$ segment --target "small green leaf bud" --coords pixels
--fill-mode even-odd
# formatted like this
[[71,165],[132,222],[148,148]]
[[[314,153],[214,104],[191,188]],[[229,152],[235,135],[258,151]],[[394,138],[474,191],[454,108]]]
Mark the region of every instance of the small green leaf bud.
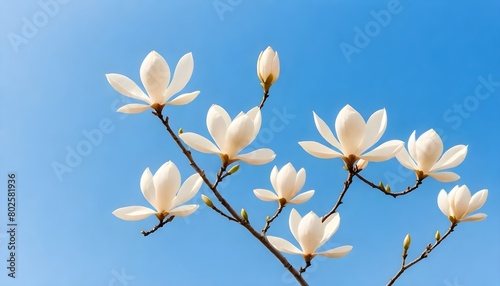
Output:
[[210,198],[205,195],[202,194],[201,196],[203,201],[208,207],[212,208],[214,206],[213,203]]

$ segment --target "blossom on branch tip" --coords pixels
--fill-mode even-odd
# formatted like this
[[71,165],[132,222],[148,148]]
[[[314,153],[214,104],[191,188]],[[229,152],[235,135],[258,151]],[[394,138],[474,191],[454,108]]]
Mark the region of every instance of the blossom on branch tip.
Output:
[[302,255],[306,261],[309,261],[317,255],[319,255],[331,258],[339,258],[344,256],[351,251],[352,246],[348,245],[320,252],[316,252],[316,250],[329,240],[338,229],[340,222],[340,217],[338,213],[334,213],[324,222],[312,211],[303,217],[294,209],[291,210],[289,221],[289,227],[294,237],[298,242],[301,248],[301,250],[288,241],[282,238],[271,236],[267,236],[270,243],[277,249],[282,252]]
[[315,190],[311,190],[298,195],[297,194],[302,188],[306,179],[306,172],[304,168],[301,168],[298,173],[290,162],[279,170],[275,165],[270,175],[270,180],[275,193],[265,189],[255,189],[253,192],[258,198],[264,201],[276,201],[283,206],[288,203],[293,204],[299,204],[304,203],[310,199],[314,194]]
[[199,190],[203,182],[201,177],[197,173],[191,176],[181,185],[181,176],[177,167],[173,162],[168,161],[159,168],[157,172],[153,175],[148,167],[143,173],[140,182],[140,187],[143,194],[146,199],[155,209],[139,206],[132,206],[120,208],[112,212],[120,219],[132,221],[144,219],[154,214],[162,221],[167,215],[176,216],[186,216],[191,214],[198,209],[199,205],[194,204],[186,205],[181,205],[194,197]]
[[473,215],[469,215],[483,206],[486,201],[488,194],[488,190],[484,189],[479,191],[472,196],[469,189],[466,185],[459,186],[457,185],[447,194],[445,190],[441,190],[438,196],[438,204],[439,208],[445,216],[447,216],[452,223],[475,221],[479,221],[484,219],[488,216],[483,213],[478,213]]
[[140,70],[140,78],[147,92],[147,94],[133,81],[124,75],[111,73],[106,75],[108,81],[115,90],[124,95],[147,103],[143,104],[134,103],[125,105],[118,109],[117,112],[128,113],[137,113],[145,111],[150,107],[157,111],[161,111],[165,105],[185,105],[195,99],[198,95],[199,91],[183,94],[170,101],[168,101],[172,96],[182,90],[186,85],[190,79],[193,71],[194,65],[192,53],[185,54],[179,61],[177,65],[171,83],[170,80],[170,69],[168,64],[162,56],[155,51],[151,51],[146,57],[142,63]]
[[272,84],[278,79],[280,72],[280,66],[278,54],[279,53],[275,52],[270,46],[260,53],[257,63],[257,74],[261,82],[263,88],[266,93],[268,92]]
[[342,158],[348,168],[351,168],[358,160],[362,159],[367,161],[359,165],[366,165],[369,161],[378,162],[387,160],[395,156],[403,147],[404,143],[399,140],[391,140],[384,143],[369,152],[364,152],[379,141],[385,131],[387,123],[387,117],[385,109],[381,109],[372,114],[366,123],[363,118],[356,110],[347,104],[338,114],[335,123],[335,127],[337,138],[333,135],[331,130],[323,120],[313,112],[314,119],[316,127],[321,135],[327,142],[340,151],[336,151],[320,143],[312,141],[303,141],[299,143],[304,150],[311,155],[316,157],[325,159],[334,158]]
[[457,145],[449,149],[443,155],[443,143],[439,135],[432,129],[424,133],[417,139],[415,139],[416,130],[411,135],[408,142],[408,151],[402,148],[396,156],[397,160],[405,167],[416,172],[418,179],[423,179],[428,176],[430,176],[439,181],[444,182],[450,182],[458,180],[460,176],[453,172],[439,172],[439,171],[455,167],[462,163],[467,154],[468,148],[466,145]]
[[185,132],[179,136],[188,146],[200,152],[207,153],[218,154],[223,162],[223,165],[227,166],[234,162],[240,160],[249,164],[258,165],[264,164],[273,160],[276,155],[271,149],[263,148],[244,154],[239,154],[242,149],[246,147],[256,138],[261,126],[261,113],[259,107],[254,107],[246,113],[241,112],[232,120],[227,112],[220,106],[216,105],[212,105],[208,112],[206,122],[208,130],[217,145],[217,146],[203,136],[190,132]]

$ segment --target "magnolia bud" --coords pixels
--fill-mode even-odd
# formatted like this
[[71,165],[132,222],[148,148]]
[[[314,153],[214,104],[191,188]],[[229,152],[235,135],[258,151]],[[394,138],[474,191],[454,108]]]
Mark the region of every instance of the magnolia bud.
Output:
[[205,195],[202,194],[201,196],[203,201],[208,207],[212,208],[214,206],[213,203],[210,198]]
[[439,241],[441,238],[440,232],[438,231],[436,231],[435,237],[436,241]]
[[178,133],[178,135],[183,134],[183,129],[181,128],[179,128]]
[[378,187],[379,185],[379,188],[383,189],[384,187],[383,183],[380,181]]
[[241,210],[241,214],[242,218],[246,221],[248,221],[248,215],[245,209],[242,208]]
[[228,172],[229,174],[233,174],[239,170],[240,166],[238,163],[237,165],[236,165],[231,168],[230,169]]
[[271,218],[268,216],[266,216],[266,221],[269,221]]
[[385,190],[387,193],[391,193],[391,189],[389,185],[387,185],[385,186]]
[[264,51],[260,53],[257,64],[257,73],[265,92],[267,93],[274,82],[278,79],[280,72],[280,65],[279,60],[278,53],[274,51],[271,47],[267,47]]
[[405,253],[409,248],[411,243],[411,239],[410,234],[409,235],[408,233],[404,239],[403,246]]

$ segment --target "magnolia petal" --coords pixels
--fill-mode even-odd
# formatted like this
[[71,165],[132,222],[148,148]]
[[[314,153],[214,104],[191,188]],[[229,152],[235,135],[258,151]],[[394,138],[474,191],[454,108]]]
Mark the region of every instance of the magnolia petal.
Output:
[[324,234],[321,240],[319,247],[322,245],[332,237],[338,229],[340,225],[340,217],[339,213],[334,213],[334,214],[327,218],[328,219],[324,222],[325,226]]
[[352,249],[353,247],[349,245],[344,246],[338,247],[330,250],[314,253],[317,255],[326,256],[324,257],[333,258],[340,258],[344,256],[349,253]]
[[253,121],[254,127],[251,140],[253,141],[256,137],[261,128],[262,118],[260,108],[257,106],[247,112],[246,115],[250,117]]
[[278,174],[277,179],[277,187],[276,191],[278,195],[288,200],[290,200],[295,194],[295,182],[297,174],[295,169],[291,163],[287,163],[284,167],[282,167]]
[[187,93],[180,95],[174,99],[167,103],[167,104],[174,105],[184,105],[189,103],[192,101],[199,95],[200,91],[194,91],[196,92]]
[[164,100],[163,94],[169,83],[170,77],[170,70],[168,65],[164,58],[159,54],[155,51],[151,51],[146,57],[142,63],[140,69],[140,78],[152,101],[152,103],[156,103],[163,104]]
[[277,201],[279,200],[278,196],[274,193],[268,190],[262,189],[254,189],[253,191],[256,197],[264,201]]
[[277,177],[279,172],[277,166],[274,166],[272,170],[270,175],[270,179],[272,186],[275,191],[277,190]]
[[273,82],[274,82],[279,78],[280,72],[280,63],[279,59],[278,52],[275,52],[274,58],[273,59],[272,68]]
[[200,206],[195,204],[191,204],[189,205],[185,205],[177,207],[168,212],[170,213],[169,214],[173,216],[187,216],[195,212],[199,207]]
[[464,145],[458,145],[448,149],[433,167],[432,167],[430,171],[433,172],[445,169],[452,168],[457,166],[463,162],[467,154],[468,148],[468,146]]
[[293,204],[301,204],[306,202],[313,196],[315,192],[314,190],[310,190],[310,191],[305,192],[294,197],[292,200],[288,201],[288,203]]
[[289,218],[289,227],[294,237],[298,242],[299,240],[298,229],[300,222],[303,219],[294,207],[291,211]]
[[129,97],[143,101],[149,104],[151,103],[150,99],[140,88],[136,83],[129,78],[123,75],[111,73],[112,74],[106,74],[106,77],[111,86],[117,91],[122,94]]
[[197,134],[195,133],[187,132],[179,135],[179,136],[187,145],[196,150],[203,153],[208,153],[219,154],[221,153],[219,149],[210,141],[204,137]]
[[295,181],[295,192],[294,194],[298,193],[303,187],[305,183],[306,179],[306,172],[304,168],[301,168],[297,173]]
[[299,224],[298,231],[298,241],[302,248],[304,254],[313,254],[318,247],[319,247],[324,235],[324,229],[325,225],[321,221],[321,220],[315,213],[311,211],[303,217]]
[[150,204],[157,209],[156,200],[155,187],[153,181],[153,176],[149,168],[146,168],[146,169],[143,173],[140,180],[140,187],[143,194],[143,195]]
[[478,213],[467,217],[460,220],[460,222],[471,222],[484,220],[487,216],[486,214],[482,213]]
[[240,160],[246,163],[254,165],[260,165],[268,163],[272,161],[276,156],[276,155],[273,150],[266,148],[263,148],[244,154],[236,156],[236,159]]
[[344,155],[338,152],[331,149],[320,143],[313,141],[302,141],[297,143],[299,143],[299,144],[306,152],[315,157],[320,158],[326,159],[343,157]]
[[[187,53],[179,60],[176,66],[172,80],[172,81],[164,93],[165,100],[167,100],[174,94],[178,92],[183,89],[191,78],[194,67],[194,63],[192,53]],[[185,104],[188,102],[184,103]]]
[[377,143],[384,133],[387,125],[387,117],[385,109],[380,109],[371,115],[367,122],[366,126],[366,130],[363,141],[358,151],[361,154],[376,143]]
[[452,200],[450,200],[453,211],[455,218],[460,219],[466,216],[466,213],[469,206],[469,203],[471,199],[471,195],[470,191],[466,185],[463,185],[457,190],[455,195]]
[[226,140],[224,144],[224,149],[220,149],[230,157],[232,157],[239,153],[239,152],[253,141],[254,137],[253,138],[254,126],[253,119],[244,113],[243,115],[238,117],[234,119],[228,127],[226,133]]
[[128,104],[119,108],[117,111],[118,112],[130,114],[134,114],[142,112],[146,110],[150,107],[149,105],[139,104]]
[[359,156],[359,158],[369,161],[375,162],[379,162],[387,160],[393,157],[404,147],[404,143],[400,140],[391,140],[382,144],[373,150],[363,155]]
[[282,238],[273,236],[267,236],[268,241],[278,250],[282,252],[293,254],[302,254],[302,252],[298,248],[288,241]]
[[125,207],[117,209],[116,210],[112,212],[112,214],[121,219],[129,221],[135,221],[144,219],[156,213],[157,212],[149,208],[141,206],[128,206],[130,207]]
[[405,148],[401,148],[401,149],[395,156],[399,163],[405,167],[411,170],[418,170],[418,166],[416,165],[414,161],[410,156],[410,155],[406,149]]
[[415,142],[416,148],[415,147],[416,156],[413,157],[416,161],[419,167],[419,169],[426,173],[430,171],[432,167],[436,164],[443,152],[443,144],[441,138],[432,128],[421,135]]
[[340,150],[341,150],[341,146],[339,142],[335,137],[333,133],[326,123],[314,112],[313,113],[314,121],[317,129],[322,137],[330,144],[336,148]]
[[217,105],[212,105],[208,110],[206,122],[207,128],[210,134],[215,141],[219,148],[224,149],[225,145],[227,129],[231,123],[231,119],[228,113],[221,107]]
[[[408,142],[408,150],[410,155],[415,161],[417,160],[416,145],[416,130],[414,130],[410,136]],[[418,160],[417,163],[418,165]]]
[[168,161],[161,166],[153,176],[153,180],[156,192],[156,205],[158,211],[168,211],[172,208],[172,204],[176,194],[180,187],[181,183],[181,176],[179,171],[175,164],[171,161]]
[[441,190],[438,196],[437,202],[439,208],[446,217],[448,217],[451,215],[450,210],[450,205],[448,197],[448,195],[444,189],[442,190]]
[[183,204],[193,198],[197,193],[201,187],[203,181],[199,174],[193,174],[183,183],[178,192],[176,197],[173,200],[171,208],[173,208]]
[[487,199],[488,195],[488,190],[486,189],[482,189],[484,190],[479,191],[472,196],[469,203],[468,209],[466,213],[466,215],[467,215],[477,210],[483,206]]
[[349,105],[346,105],[339,113],[336,119],[335,123],[335,127],[338,138],[342,148],[341,151],[347,156],[351,154],[359,155],[358,149],[363,142],[366,130],[366,124],[362,116],[353,108]]
[[461,177],[459,175],[453,172],[431,172],[433,173],[429,173],[428,175],[441,182],[452,182],[457,180]]

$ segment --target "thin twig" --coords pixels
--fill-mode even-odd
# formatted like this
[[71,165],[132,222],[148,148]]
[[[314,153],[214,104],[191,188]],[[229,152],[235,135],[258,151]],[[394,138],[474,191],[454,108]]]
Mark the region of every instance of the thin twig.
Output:
[[309,268],[311,265],[311,260],[306,260],[306,265],[305,267],[301,267],[299,270],[300,275],[302,275],[302,273],[306,272],[307,268]]
[[265,91],[261,102],[259,105],[259,109],[262,109],[265,103],[269,96],[269,92],[267,91]]
[[406,190],[399,192],[395,193],[389,192],[382,186],[381,185],[377,185],[373,183],[366,179],[357,172],[355,174],[356,178],[357,177],[362,181],[373,188],[378,190],[385,194],[386,195],[393,196],[391,197],[395,198],[399,196],[405,195],[415,190],[422,184],[423,180],[424,179],[417,179],[414,186],[410,187],[409,185]]
[[159,118],[168,132],[179,147],[188,160],[192,168],[199,174],[202,179],[219,201],[223,205],[233,218],[239,222],[239,224],[246,228],[250,233],[253,236],[263,244],[283,265],[294,277],[298,281],[301,286],[308,286],[308,284],[300,274],[278,250],[268,241],[266,237],[253,228],[248,221],[242,218],[232,207],[219,192],[216,187],[216,183],[212,184],[202,169],[195,162],[190,151],[183,145],[179,138],[169,125],[169,118],[162,115],[161,111],[157,111],[152,113]]
[[170,216],[168,219],[160,221],[161,222],[152,229],[153,230],[147,231],[141,231],[141,235],[142,234],[145,236],[147,236],[154,232],[165,225],[166,224],[172,221],[175,217],[176,216]]
[[342,204],[343,204],[342,200],[346,193],[352,183],[354,175],[356,174],[356,170],[349,169],[348,172],[348,176],[345,182],[344,183],[344,187],[341,193],[340,194],[338,199],[336,203],[331,210],[327,214],[323,216],[322,221],[323,222],[330,216],[335,213],[338,207]]
[[393,285],[398,278],[403,274],[403,272],[420,261],[426,258],[444,239],[454,231],[454,229],[457,225],[457,223],[451,223],[451,224],[447,232],[438,240],[433,244],[435,245],[428,244],[423,252],[414,260],[408,263],[406,263],[406,254],[404,251],[403,256],[402,263],[400,268],[393,278],[392,277],[387,285],[388,286],[389,286]]
[[271,218],[267,219],[266,218],[266,222],[265,227],[261,230],[262,235],[266,235],[267,230],[269,229],[271,224],[279,215],[282,211],[286,204],[282,204],[280,201],[279,206],[276,212]]
[[233,221],[238,223],[240,222],[236,219],[226,214],[222,211],[212,204],[210,207],[212,209],[219,214],[224,217],[231,221]]

